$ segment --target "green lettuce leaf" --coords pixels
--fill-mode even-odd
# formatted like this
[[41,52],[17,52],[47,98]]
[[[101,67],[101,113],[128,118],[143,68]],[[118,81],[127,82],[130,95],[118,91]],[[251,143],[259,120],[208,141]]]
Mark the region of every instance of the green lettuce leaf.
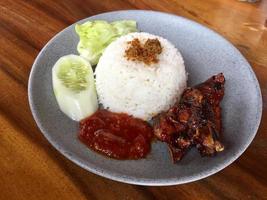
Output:
[[101,20],[94,21],[89,21],[79,25],[78,23],[75,27],[76,32],[79,36],[80,40],[77,47],[77,50],[81,56],[89,60],[92,65],[96,65],[105,48],[113,41],[119,37],[123,35],[127,34],[131,32],[137,32],[137,28],[136,21],[131,20],[127,20],[115,21],[111,23]]

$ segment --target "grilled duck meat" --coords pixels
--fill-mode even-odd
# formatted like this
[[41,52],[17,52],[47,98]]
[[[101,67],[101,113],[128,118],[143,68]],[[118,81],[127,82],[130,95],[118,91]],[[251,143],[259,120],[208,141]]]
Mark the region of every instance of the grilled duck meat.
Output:
[[223,151],[224,147],[219,140],[222,129],[221,126],[221,112],[220,103],[224,95],[224,86],[225,80],[224,75],[221,73],[211,77],[211,78],[206,81],[192,88],[190,87],[185,90],[179,102],[178,102],[165,113],[159,115],[156,119],[154,127],[154,135],[160,140],[167,143],[168,145],[174,162],[179,161],[191,147],[195,146],[202,156],[210,156],[214,155],[218,152]]

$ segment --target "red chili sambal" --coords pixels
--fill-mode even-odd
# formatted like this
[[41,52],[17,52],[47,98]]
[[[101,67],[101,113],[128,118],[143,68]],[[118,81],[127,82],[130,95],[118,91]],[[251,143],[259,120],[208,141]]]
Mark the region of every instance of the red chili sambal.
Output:
[[103,109],[99,110],[91,116],[81,121],[80,124],[79,139],[84,143],[90,148],[95,151],[99,152],[109,157],[119,159],[138,159],[146,157],[150,150],[151,142],[153,135],[153,130],[149,124],[143,120],[132,117],[126,114],[120,113],[114,113]]

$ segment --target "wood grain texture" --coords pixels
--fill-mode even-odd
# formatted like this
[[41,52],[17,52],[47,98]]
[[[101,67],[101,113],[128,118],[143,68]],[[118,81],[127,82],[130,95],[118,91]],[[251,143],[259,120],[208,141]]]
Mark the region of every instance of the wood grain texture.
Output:
[[[52,0],[0,0],[0,109],[0,200],[27,199],[52,199],[121,199],[125,200],[160,199],[164,200],[175,199],[267,199],[267,26],[267,1],[263,0],[258,3],[252,4],[231,0],[106,0],[60,0],[56,1]],[[256,137],[246,152],[234,163],[222,171],[208,178],[193,183],[176,186],[164,187],[148,187],[129,185],[109,180],[87,172],[66,159],[53,148],[42,135],[35,124],[29,108],[27,96],[27,84],[32,64],[38,53],[48,40],[64,28],[76,21],[99,13],[123,9],[144,9],[157,10],[172,13],[192,19],[220,33],[234,44],[250,62],[259,80],[264,102],[262,122]]]

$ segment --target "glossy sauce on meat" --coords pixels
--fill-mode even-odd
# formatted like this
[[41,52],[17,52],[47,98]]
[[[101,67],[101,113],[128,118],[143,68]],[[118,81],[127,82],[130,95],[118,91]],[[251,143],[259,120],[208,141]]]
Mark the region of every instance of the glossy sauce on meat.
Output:
[[224,147],[219,140],[221,133],[221,112],[220,103],[224,95],[224,87],[225,79],[222,73],[213,76],[206,81],[192,88],[190,87],[185,90],[179,102],[178,102],[165,113],[162,113],[158,118],[154,126],[154,135],[160,140],[167,143],[168,145],[174,162],[182,159],[182,158],[191,147],[195,146],[202,156],[210,156],[214,155],[218,152],[223,151]]
[[79,139],[84,143],[90,148],[95,151],[99,152],[109,157],[120,159],[136,159],[143,158],[149,153],[153,134],[153,130],[148,123],[140,119],[134,118],[126,114],[118,113],[113,113],[109,111],[102,109],[104,110],[99,110],[94,114],[88,118],[81,121],[80,126]]

